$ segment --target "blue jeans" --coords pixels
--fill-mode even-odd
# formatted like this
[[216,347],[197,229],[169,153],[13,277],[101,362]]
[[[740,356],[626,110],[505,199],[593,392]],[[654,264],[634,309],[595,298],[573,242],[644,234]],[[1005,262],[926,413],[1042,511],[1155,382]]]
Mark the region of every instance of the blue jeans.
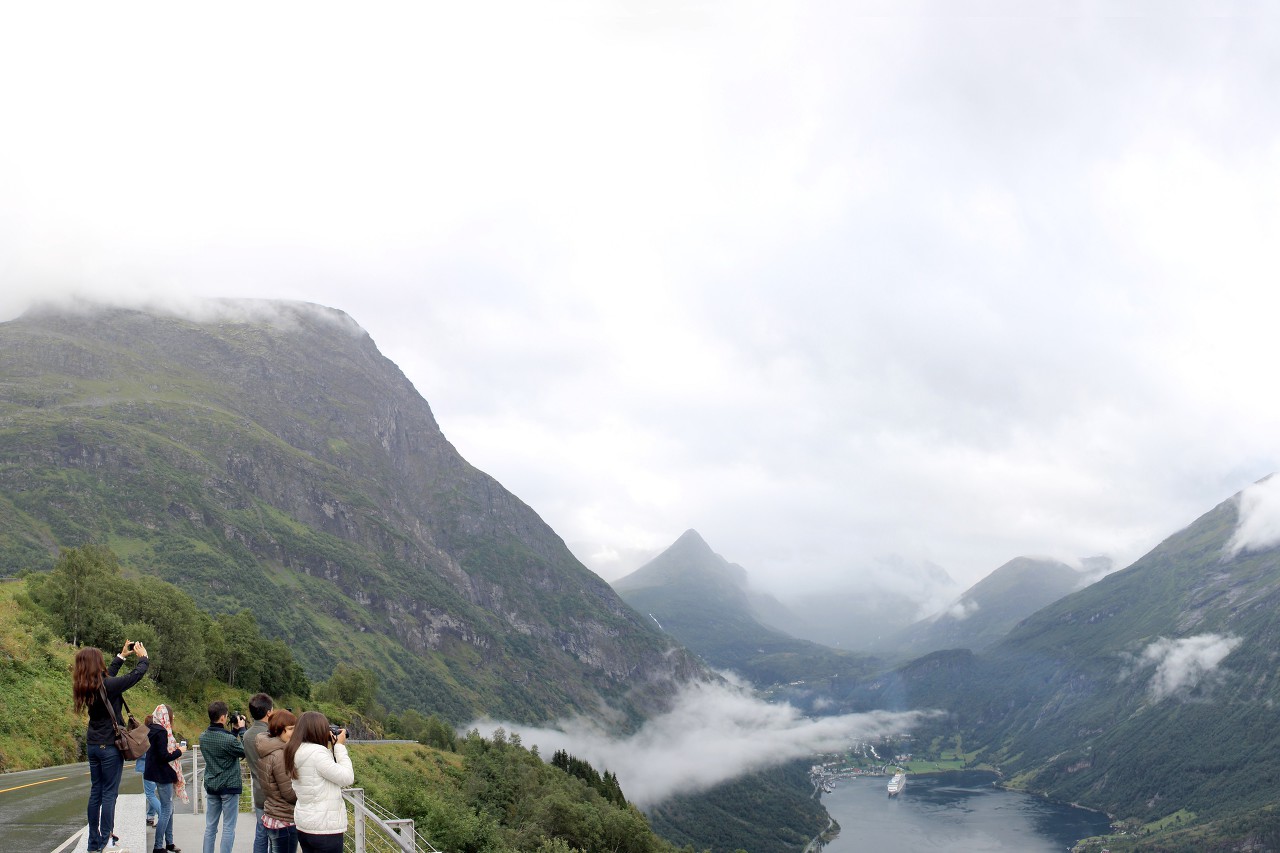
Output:
[[269,853],[268,840],[268,830],[263,826],[262,821],[264,810],[256,807],[255,812],[256,819],[255,838],[253,848],[253,853]]
[[163,784],[155,783],[157,796],[160,806],[156,823],[153,848],[158,848],[173,843],[173,804],[172,800],[174,784]]
[[161,806],[157,791],[157,787],[158,783],[148,780],[144,780],[144,793],[147,803],[147,816],[158,818]]
[[240,795],[238,792],[223,794],[208,793],[206,820],[203,848],[203,853],[215,853],[215,840],[217,836],[219,818],[221,815],[223,826],[223,833],[220,845],[220,853],[232,853],[234,842]]
[[114,744],[88,744],[87,748],[91,785],[87,811],[88,834],[87,850],[96,851],[105,848],[113,832],[116,802],[124,764],[121,753]]
[[298,846],[296,826],[291,825],[280,829],[264,829],[269,839],[269,853],[296,853]]
[[[158,818],[160,807],[159,801],[156,795],[156,782],[144,779],[144,794],[146,799],[147,807],[146,814],[147,818]],[[144,755],[135,760],[134,771],[140,774],[145,773],[146,765],[146,756]]]

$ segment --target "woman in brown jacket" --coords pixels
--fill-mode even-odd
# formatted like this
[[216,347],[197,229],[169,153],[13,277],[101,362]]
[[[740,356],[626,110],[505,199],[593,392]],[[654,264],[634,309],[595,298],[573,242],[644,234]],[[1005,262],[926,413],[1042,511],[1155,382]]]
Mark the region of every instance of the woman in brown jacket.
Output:
[[296,718],[289,710],[277,709],[270,717],[268,733],[258,735],[257,744],[259,757],[260,783],[264,796],[263,827],[267,830],[271,853],[296,853],[298,842],[294,816],[295,794],[292,787],[292,780],[284,765],[284,749],[293,734]]

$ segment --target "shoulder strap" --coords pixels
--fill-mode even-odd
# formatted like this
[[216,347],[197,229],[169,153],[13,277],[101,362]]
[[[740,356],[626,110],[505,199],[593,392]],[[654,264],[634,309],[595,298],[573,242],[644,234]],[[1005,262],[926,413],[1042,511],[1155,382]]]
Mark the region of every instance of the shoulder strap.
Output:
[[[110,701],[107,693],[105,689],[105,683],[100,683],[99,692],[103,701],[107,708],[109,717],[112,722],[114,727],[118,729],[122,727],[120,722],[116,715],[114,708]],[[123,703],[123,693],[121,697]]]

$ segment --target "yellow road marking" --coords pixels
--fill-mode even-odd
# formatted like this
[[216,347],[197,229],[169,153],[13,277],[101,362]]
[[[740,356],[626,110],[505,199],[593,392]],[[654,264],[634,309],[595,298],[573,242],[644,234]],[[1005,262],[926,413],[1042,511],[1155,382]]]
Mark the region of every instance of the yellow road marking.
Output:
[[56,777],[58,778],[53,778],[0,790],[0,794],[25,788],[47,783],[65,780],[69,777]]

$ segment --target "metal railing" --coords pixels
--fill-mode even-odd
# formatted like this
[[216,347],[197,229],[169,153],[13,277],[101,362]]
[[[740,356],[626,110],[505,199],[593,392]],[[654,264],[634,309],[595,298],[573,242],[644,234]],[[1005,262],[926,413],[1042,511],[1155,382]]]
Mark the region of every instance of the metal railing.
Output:
[[363,788],[349,788],[342,791],[349,808],[349,822],[347,834],[344,840],[344,853],[440,853],[416,830],[413,819],[400,819],[366,797]]
[[[344,840],[344,853],[440,853],[416,829],[413,819],[401,819],[366,797],[364,788],[345,788],[342,793],[348,807],[348,828]],[[198,745],[193,744],[181,761],[185,763],[189,755],[191,764],[189,787],[192,812],[197,814],[202,811],[201,805],[206,795],[200,782],[201,770]],[[247,767],[244,771],[247,779]]]

